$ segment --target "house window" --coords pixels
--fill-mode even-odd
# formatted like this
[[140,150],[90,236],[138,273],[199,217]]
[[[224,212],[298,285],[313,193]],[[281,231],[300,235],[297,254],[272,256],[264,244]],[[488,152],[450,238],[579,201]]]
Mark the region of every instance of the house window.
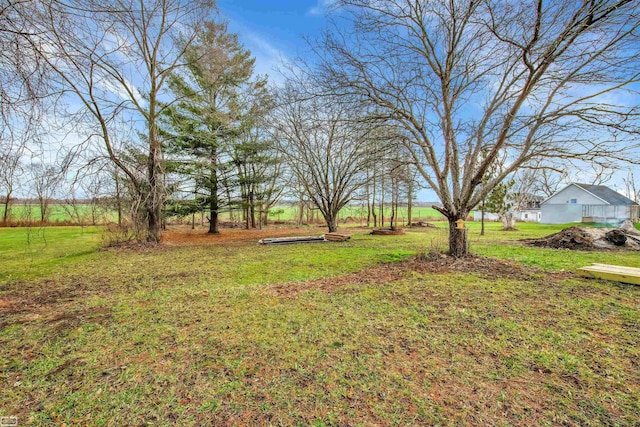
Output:
[[528,219],[528,215],[526,212],[524,215],[525,220],[526,219]]
[[570,202],[572,204],[577,204],[577,199],[573,198],[575,199],[571,199]]

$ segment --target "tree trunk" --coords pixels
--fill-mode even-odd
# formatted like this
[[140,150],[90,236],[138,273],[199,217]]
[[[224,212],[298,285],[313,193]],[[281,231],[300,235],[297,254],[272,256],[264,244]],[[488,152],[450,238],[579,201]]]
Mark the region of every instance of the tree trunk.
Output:
[[209,221],[209,227],[208,234],[219,234],[218,221],[218,205],[217,200],[215,196],[211,195],[209,210],[210,210]]
[[375,205],[372,209],[371,213],[373,218],[373,224],[374,228],[376,228],[378,224],[377,220],[377,216],[375,210]]
[[215,164],[212,164],[209,179],[210,179],[209,183],[210,187],[209,202],[210,217],[208,234],[219,234],[218,221],[218,212],[219,208],[218,195],[218,183],[217,170]]
[[97,223],[97,205],[98,201],[94,198],[93,197],[91,206],[92,224],[94,227]]
[[407,226],[411,228],[412,218],[412,209],[413,187],[413,181],[410,180],[408,184],[407,203]]
[[461,258],[467,256],[469,252],[468,238],[467,233],[467,229],[457,229],[456,221],[459,219],[466,219],[462,216],[458,216],[454,217],[448,217],[449,225],[449,254],[456,258]]
[[506,212],[503,216],[502,220],[503,224],[503,229],[508,231],[515,230],[515,216],[513,212]]
[[480,235],[484,236],[485,234],[485,205],[484,198],[481,205],[481,231]]
[[210,212],[210,216],[209,229],[208,233],[211,234],[217,234],[219,233],[218,222],[218,212],[217,208],[215,209],[211,209]]
[[115,180],[116,197],[117,217],[118,226],[121,227],[122,225],[122,207],[121,196],[120,185],[119,176],[116,169],[116,172],[114,176]]
[[[149,202],[147,206],[148,222],[148,233],[147,240],[148,242],[156,244],[160,242],[161,228],[161,223],[160,218],[161,214],[159,211],[160,209],[156,208],[153,204],[153,202]],[[150,198],[154,198],[151,195]]]
[[40,201],[41,219],[41,223],[44,224],[47,222],[48,214],[48,200],[41,198]]
[[6,224],[10,217],[10,202],[12,191],[10,188],[7,192],[7,193],[4,205],[3,221],[6,226]]
[[301,198],[299,202],[299,209],[297,223],[297,227],[301,227],[304,220],[304,202],[301,196]]
[[[160,242],[161,233],[162,201],[162,190],[161,186],[162,180],[162,175],[160,165],[160,143],[157,137],[156,123],[149,123],[149,136],[148,174],[149,193],[147,196],[145,206],[147,212],[148,226],[148,232],[147,241],[156,244]],[[155,104],[151,103],[150,109],[152,118],[154,112]]]
[[336,232],[337,230],[337,220],[336,222],[337,214],[330,212],[325,215],[325,218],[329,232]]
[[395,209],[394,205],[396,194],[395,179],[396,178],[392,177],[391,182],[391,203],[390,224],[390,229],[395,230],[395,214],[394,209]]
[[[225,186],[225,190],[227,197],[227,206],[232,206],[232,199],[230,189],[230,187],[227,183]],[[234,222],[234,217],[233,210],[231,207],[229,210],[229,220],[230,222]]]
[[371,206],[371,214],[373,218],[373,225],[375,229],[376,227],[377,229],[378,225],[376,210],[376,176],[374,172],[373,181],[372,191]]
[[250,189],[249,194],[249,215],[251,228],[254,229],[256,228],[255,205],[255,201],[254,198],[253,189]]
[[380,225],[383,229],[384,227],[385,220],[384,207],[385,199],[384,188],[383,186],[384,182],[381,182],[380,207]]

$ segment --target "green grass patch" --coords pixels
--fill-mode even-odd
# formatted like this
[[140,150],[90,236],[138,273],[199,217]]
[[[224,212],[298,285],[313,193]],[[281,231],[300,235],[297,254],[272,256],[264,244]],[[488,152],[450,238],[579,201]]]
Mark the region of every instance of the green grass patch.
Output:
[[56,266],[74,261],[79,256],[96,252],[101,243],[102,228],[97,227],[30,227],[0,228],[0,281],[18,277],[36,277],[51,273]]
[[[522,225],[517,232],[500,232],[498,224],[488,224],[486,237],[471,223],[472,251],[550,271],[535,270],[529,278],[501,277],[491,279],[475,274],[407,270],[391,281],[380,264],[396,265],[415,253],[446,244],[446,223],[435,229],[421,229],[402,236],[372,236],[358,231],[345,243],[257,247],[255,240],[212,245],[97,251],[101,231],[91,228],[49,228],[39,241],[32,237],[21,262],[12,260],[12,254],[24,245],[26,229],[0,229],[0,272],[12,267],[17,273],[0,275],[0,382],[0,415],[18,415],[21,425],[389,425],[634,425],[640,417],[640,379],[637,362],[640,358],[640,287],[556,274],[595,260],[638,265],[637,254],[557,251],[524,246],[517,240],[558,232],[561,226]],[[372,280],[367,271],[379,271],[379,280]]]

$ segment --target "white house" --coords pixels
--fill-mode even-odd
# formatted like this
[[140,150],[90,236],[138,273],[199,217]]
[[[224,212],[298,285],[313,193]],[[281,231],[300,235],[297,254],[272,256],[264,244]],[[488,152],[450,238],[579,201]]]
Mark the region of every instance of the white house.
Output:
[[[526,201],[520,203],[521,207],[520,209],[513,212],[516,221],[523,222],[539,222],[541,214],[540,205],[543,199],[541,197],[533,195],[527,195]],[[485,212],[485,221],[500,221],[501,217],[499,214],[490,212]],[[477,209],[472,212],[474,221],[481,221],[482,217],[482,211]]]
[[639,208],[638,204],[617,192],[605,186],[573,183],[556,193],[541,203],[541,223],[558,224],[577,222],[618,223],[626,219],[630,219],[636,223],[638,219]]
[[517,221],[526,222],[539,222],[541,219],[541,208],[528,208],[527,209],[523,209],[515,212],[516,218]]
[[[484,216],[485,221],[500,221],[500,218],[501,219],[499,214],[485,211]],[[475,210],[472,212],[473,216],[473,220],[476,221],[481,221],[482,219],[482,212],[479,210]]]
[[[541,217],[541,210],[534,208],[528,208],[521,210],[515,211],[514,214],[516,221],[523,222],[539,222]],[[485,221],[500,221],[502,217],[498,214],[490,212],[485,212]],[[482,217],[482,214],[480,210],[475,210],[472,212],[474,221],[481,221]]]

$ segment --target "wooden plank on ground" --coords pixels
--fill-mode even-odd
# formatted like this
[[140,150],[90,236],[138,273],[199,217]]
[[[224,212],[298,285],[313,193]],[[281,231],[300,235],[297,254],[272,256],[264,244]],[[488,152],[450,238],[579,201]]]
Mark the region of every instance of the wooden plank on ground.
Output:
[[640,285],[640,268],[627,267],[604,264],[592,264],[594,265],[584,267],[577,270],[578,275],[585,277],[615,281],[624,283]]
[[326,233],[324,236],[326,240],[331,241],[337,242],[341,242],[349,240],[351,236],[347,234],[337,233],[333,232],[335,233]]
[[610,269],[614,271],[625,271],[631,273],[631,274],[640,272],[640,268],[624,266],[610,265],[608,264],[592,263],[591,267],[596,267],[604,269]]

